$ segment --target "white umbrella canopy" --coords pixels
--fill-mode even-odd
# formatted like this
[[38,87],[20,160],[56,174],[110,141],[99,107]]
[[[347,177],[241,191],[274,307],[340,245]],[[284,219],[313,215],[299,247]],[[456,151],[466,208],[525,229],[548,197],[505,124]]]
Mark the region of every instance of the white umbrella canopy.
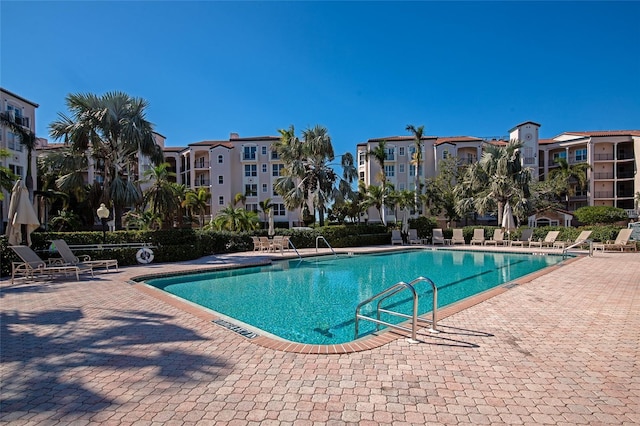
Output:
[[10,245],[17,245],[21,244],[23,239],[22,230],[22,225],[26,225],[26,235],[27,245],[31,246],[31,241],[30,234],[41,225],[32,203],[29,198],[29,193],[23,181],[21,179],[17,181],[12,190],[8,214],[8,223],[6,229],[6,235]]
[[268,234],[269,236],[273,236],[275,233],[274,222],[274,218],[273,209],[271,209],[269,210],[268,219],[269,223]]
[[409,230],[409,225],[408,221],[409,217],[409,210],[405,207],[403,210],[402,228],[402,232],[405,234],[408,234]]
[[502,227],[507,233],[510,238],[510,231],[516,229],[515,221],[513,216],[512,209],[508,201],[504,208],[502,222]]

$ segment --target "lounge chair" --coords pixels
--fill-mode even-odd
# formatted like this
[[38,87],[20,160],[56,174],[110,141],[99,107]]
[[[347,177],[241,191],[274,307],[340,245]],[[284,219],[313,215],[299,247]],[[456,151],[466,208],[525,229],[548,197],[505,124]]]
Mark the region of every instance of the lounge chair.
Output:
[[408,238],[409,245],[410,244],[422,244],[422,240],[419,238],[418,237],[417,233],[417,229],[409,229]]
[[435,245],[440,244],[444,245],[445,244],[445,240],[444,238],[442,229],[438,228],[436,228],[432,230],[432,244]]
[[260,251],[262,250],[262,246],[259,238],[255,236],[252,236],[253,250],[256,251]]
[[501,245],[505,243],[504,236],[504,232],[503,230],[498,228],[494,230],[494,233],[492,238],[484,242],[485,245]]
[[12,273],[11,282],[13,283],[16,276],[21,275],[27,278],[34,278],[36,274],[50,275],[75,273],[77,281],[79,277],[80,272],[90,272],[93,278],[93,271],[91,267],[82,267],[75,265],[67,265],[59,263],[46,262],[39,257],[37,253],[27,246],[17,245],[19,246],[9,246],[23,262],[12,262]]
[[544,240],[538,241],[531,240],[529,243],[529,247],[536,246],[541,247],[539,248],[548,247],[552,247],[560,232],[561,231],[549,231],[545,237]]
[[471,246],[476,244],[481,245],[485,242],[484,229],[480,228],[475,228],[474,231],[473,236],[470,242]]
[[82,258],[76,256],[68,245],[65,240],[60,239],[51,241],[61,257],[64,264],[79,266],[81,269],[87,266],[92,268],[103,267],[108,271],[110,267],[115,267],[118,271],[118,263],[117,259],[105,259],[91,260],[90,255],[81,255]]
[[529,244],[533,234],[533,229],[529,228],[523,230],[521,235],[519,239],[517,240],[513,240],[510,242],[511,246],[519,246],[524,247],[526,242],[527,246]]
[[608,241],[601,243],[593,244],[594,251],[600,249],[601,251],[610,250],[618,250],[623,251],[628,248],[633,251],[637,251],[637,247],[635,242],[629,243],[630,238],[633,231],[634,230],[630,228],[620,230],[614,242]]
[[271,247],[274,252],[279,250],[282,255],[284,250],[288,250],[289,248],[289,241],[290,237],[288,236],[274,236],[274,237],[271,243]]
[[566,247],[573,245],[580,244],[580,246],[582,246],[590,236],[592,232],[593,231],[587,230],[589,231],[582,231],[577,238],[573,241],[558,241],[554,242],[553,247],[556,248],[563,249]]
[[400,230],[392,230],[391,240],[391,244],[394,245],[396,244],[403,245],[403,241],[402,237],[401,232]]
[[451,240],[451,244],[453,245],[458,244],[466,244],[463,234],[463,230],[461,229],[453,229],[453,235]]

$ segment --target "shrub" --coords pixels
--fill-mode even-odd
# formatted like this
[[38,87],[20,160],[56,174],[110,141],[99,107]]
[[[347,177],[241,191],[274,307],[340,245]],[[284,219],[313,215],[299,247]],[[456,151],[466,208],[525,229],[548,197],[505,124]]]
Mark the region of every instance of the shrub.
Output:
[[604,224],[612,224],[620,221],[624,221],[628,220],[628,216],[625,210],[623,209],[610,206],[588,206],[577,209],[574,213],[575,217],[582,223],[587,225]]

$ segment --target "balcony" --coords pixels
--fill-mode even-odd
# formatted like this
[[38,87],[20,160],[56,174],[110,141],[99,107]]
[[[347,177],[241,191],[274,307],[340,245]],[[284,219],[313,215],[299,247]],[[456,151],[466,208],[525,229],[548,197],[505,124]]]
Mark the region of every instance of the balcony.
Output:
[[194,181],[194,186],[197,187],[204,187],[202,186],[208,187],[210,184],[210,180],[208,179],[200,178],[196,178]]
[[195,161],[194,166],[195,169],[208,169],[210,164],[209,161],[205,161],[204,159],[199,159]]
[[606,154],[594,154],[594,161],[607,161],[614,160],[614,154],[612,153],[608,153]]
[[614,198],[614,192],[612,191],[596,191],[595,194],[595,198],[599,199],[612,198],[610,199]]
[[614,176],[613,172],[596,172],[598,173],[594,173],[594,179],[598,180],[605,179],[613,179],[614,177]]
[[253,153],[242,153],[241,156],[241,160],[244,161],[256,161],[257,157],[256,153],[255,152]]
[[617,174],[617,178],[622,179],[624,179],[633,178],[635,173],[633,170],[625,170],[623,171],[618,171]]

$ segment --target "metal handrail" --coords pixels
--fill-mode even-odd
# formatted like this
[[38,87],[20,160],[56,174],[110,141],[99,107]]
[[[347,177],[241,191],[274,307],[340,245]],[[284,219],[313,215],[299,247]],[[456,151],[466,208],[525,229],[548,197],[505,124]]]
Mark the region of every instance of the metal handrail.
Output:
[[289,238],[288,241],[288,245],[292,247],[296,253],[300,260],[302,260],[302,258],[300,254],[297,249],[293,243]]
[[[412,335],[412,340],[416,341],[417,321],[431,322],[431,328],[428,330],[433,333],[438,333],[437,326],[437,287],[431,279],[423,277],[419,277],[408,283],[400,282],[367,299],[359,304],[356,309],[355,318],[355,338],[357,338],[359,333],[359,319],[364,319],[376,323],[376,330],[379,330],[379,325],[383,325],[407,331],[411,331]],[[433,293],[433,300],[432,321],[417,316],[418,304],[418,295],[415,289],[415,284],[425,281],[431,284]],[[407,289],[411,291],[413,299],[413,314],[409,315],[381,308],[381,305],[384,301],[398,293]],[[380,313],[384,313],[401,317],[411,319],[412,325],[411,329],[401,326],[380,320]],[[376,318],[374,319],[360,314],[360,308],[379,298],[376,309]]]
[[566,258],[568,250],[575,247],[580,246],[586,243],[590,244],[589,245],[589,257],[593,257],[593,240],[589,239],[585,239],[587,240],[583,240],[576,242],[569,246],[563,249],[562,254],[563,261]]
[[320,239],[324,240],[324,241],[328,247],[337,258],[337,254],[328,242],[324,237],[325,236],[317,236],[316,239],[316,252],[318,252],[318,243]]

